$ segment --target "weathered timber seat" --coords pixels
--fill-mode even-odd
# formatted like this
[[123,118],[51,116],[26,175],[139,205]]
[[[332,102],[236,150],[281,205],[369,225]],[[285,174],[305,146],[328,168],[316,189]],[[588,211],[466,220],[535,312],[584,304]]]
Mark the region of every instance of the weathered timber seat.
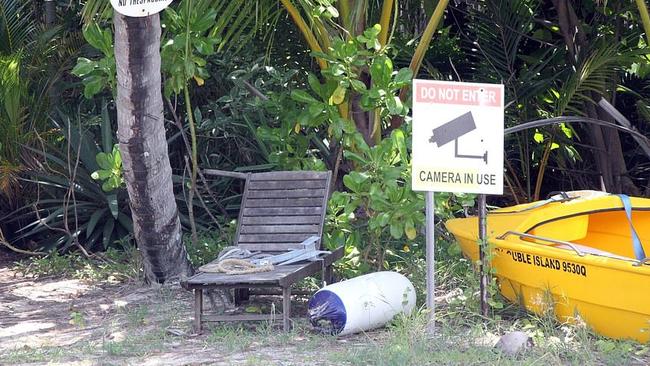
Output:
[[[312,236],[322,237],[331,177],[331,172],[297,171],[285,171],[261,173],[238,173],[213,170],[205,170],[206,174],[246,179],[234,245],[242,249],[273,254],[277,254],[301,248],[301,242]],[[291,286],[305,277],[320,273],[324,282],[330,282],[332,277],[332,264],[343,256],[342,246],[318,261],[304,262],[287,265],[276,265],[273,271],[245,274],[204,273],[200,272],[181,283],[185,289],[194,291],[195,330],[200,333],[203,322],[273,320],[282,319],[285,332],[290,329]],[[271,314],[213,315],[203,314],[203,295],[205,290],[212,289],[236,290],[247,290],[251,288],[274,288],[282,288],[283,304],[281,317]],[[317,244],[317,248],[321,246],[321,239]]]

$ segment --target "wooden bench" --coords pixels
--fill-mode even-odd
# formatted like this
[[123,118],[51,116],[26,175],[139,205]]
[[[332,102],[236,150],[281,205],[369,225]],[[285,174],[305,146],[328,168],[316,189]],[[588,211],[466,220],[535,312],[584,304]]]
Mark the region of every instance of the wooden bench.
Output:
[[[206,174],[246,179],[234,245],[246,250],[274,254],[301,248],[301,242],[312,236],[322,237],[332,172],[299,171],[288,171],[244,174],[214,170],[205,170]],[[324,282],[332,282],[332,264],[343,256],[342,246],[320,260],[287,265],[276,265],[273,271],[247,274],[232,275],[220,273],[198,273],[181,283],[185,289],[194,291],[194,328],[199,333],[204,322],[237,321],[282,320],[285,332],[290,329],[291,286],[305,277],[320,273]],[[282,317],[272,314],[204,315],[203,306],[204,291],[209,289],[236,290],[245,290],[253,288],[274,288],[282,288]],[[321,246],[320,239],[316,248]]]

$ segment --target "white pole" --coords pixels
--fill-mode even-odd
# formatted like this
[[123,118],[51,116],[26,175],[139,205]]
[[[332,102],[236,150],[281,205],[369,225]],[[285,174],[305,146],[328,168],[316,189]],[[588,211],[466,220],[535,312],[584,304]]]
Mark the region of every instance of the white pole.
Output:
[[435,298],[434,294],[435,290],[435,280],[434,276],[435,270],[435,266],[434,239],[435,241],[434,223],[435,211],[434,192],[430,191],[425,191],[426,230],[426,282],[427,286],[426,293],[426,304],[429,311],[428,316],[428,323],[427,330],[430,336],[435,334]]

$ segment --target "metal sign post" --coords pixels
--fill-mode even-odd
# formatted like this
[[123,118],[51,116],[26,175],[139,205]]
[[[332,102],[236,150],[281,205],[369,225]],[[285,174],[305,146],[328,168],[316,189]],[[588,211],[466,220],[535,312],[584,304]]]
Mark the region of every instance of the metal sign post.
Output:
[[479,194],[478,198],[479,246],[479,255],[480,263],[479,267],[480,271],[480,294],[481,312],[483,316],[488,316],[488,312],[487,291],[489,274],[486,273],[488,266],[486,262],[487,240],[487,221],[486,214],[487,216],[486,203],[486,195],[482,194]]
[[427,285],[426,292],[426,305],[429,310],[428,317],[427,331],[429,335],[435,335],[435,254],[434,250],[435,246],[435,229],[434,224],[435,211],[434,192],[430,191],[425,191],[425,198],[426,226],[426,281]]
[[[413,79],[412,190],[425,192],[426,224],[427,306],[429,310],[427,332],[432,335],[435,330],[435,307],[434,202],[434,192],[445,192],[491,194],[503,194],[503,148],[504,86],[499,84],[467,83]],[[481,246],[481,290],[482,308],[487,315],[487,276],[484,271],[487,250]],[[485,196],[480,196],[478,201],[482,203],[481,236],[483,242],[486,238],[485,221]]]

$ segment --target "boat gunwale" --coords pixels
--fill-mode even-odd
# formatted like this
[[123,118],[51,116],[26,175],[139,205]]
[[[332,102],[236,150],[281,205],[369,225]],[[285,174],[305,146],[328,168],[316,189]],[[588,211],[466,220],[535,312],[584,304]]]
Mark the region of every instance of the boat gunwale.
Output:
[[[625,211],[624,207],[620,207],[616,208],[608,208],[598,209],[587,211],[582,211],[562,216],[558,216],[542,221],[538,222],[531,227],[522,231],[527,233],[532,230],[542,225],[561,220],[575,217],[580,216],[606,212]],[[632,211],[650,211],[650,207],[644,207],[631,207]]]
[[[492,237],[487,241],[500,241],[496,244],[502,243],[514,250],[527,251],[517,247],[529,248],[537,252],[538,251],[542,253],[535,253],[540,255],[547,256],[552,255],[551,253],[547,254],[542,254],[547,249],[555,249],[551,252],[559,257],[555,259],[570,260],[581,264],[617,270],[623,270],[628,272],[639,273],[638,269],[643,269],[639,272],[646,272],[650,275],[650,263],[639,265],[640,261],[632,258],[626,259],[618,258],[590,253],[587,253],[583,256],[578,255],[575,251],[569,248],[564,248],[548,245],[540,244],[519,239],[515,240],[499,239]],[[602,260],[611,261],[615,261],[610,263],[602,263]],[[595,260],[598,258],[602,259],[601,261]],[[536,244],[536,246],[531,245]]]
[[[488,238],[488,241],[494,243],[495,246],[499,246],[504,249],[511,249],[525,252],[529,249],[538,253],[533,253],[544,256],[550,256],[556,259],[569,260],[578,263],[586,265],[635,273],[650,274],[650,263],[646,263],[640,264],[640,261],[632,258],[624,259],[601,255],[586,252],[584,256],[579,256],[576,252],[569,248],[563,248],[526,241],[519,239],[499,239],[495,236]],[[473,238],[453,233],[453,235],[464,239],[467,241],[474,241]],[[603,263],[603,261],[613,261],[608,263]],[[479,246],[477,240],[475,245]],[[531,244],[537,244],[535,247]],[[546,250],[553,249],[549,252]]]

